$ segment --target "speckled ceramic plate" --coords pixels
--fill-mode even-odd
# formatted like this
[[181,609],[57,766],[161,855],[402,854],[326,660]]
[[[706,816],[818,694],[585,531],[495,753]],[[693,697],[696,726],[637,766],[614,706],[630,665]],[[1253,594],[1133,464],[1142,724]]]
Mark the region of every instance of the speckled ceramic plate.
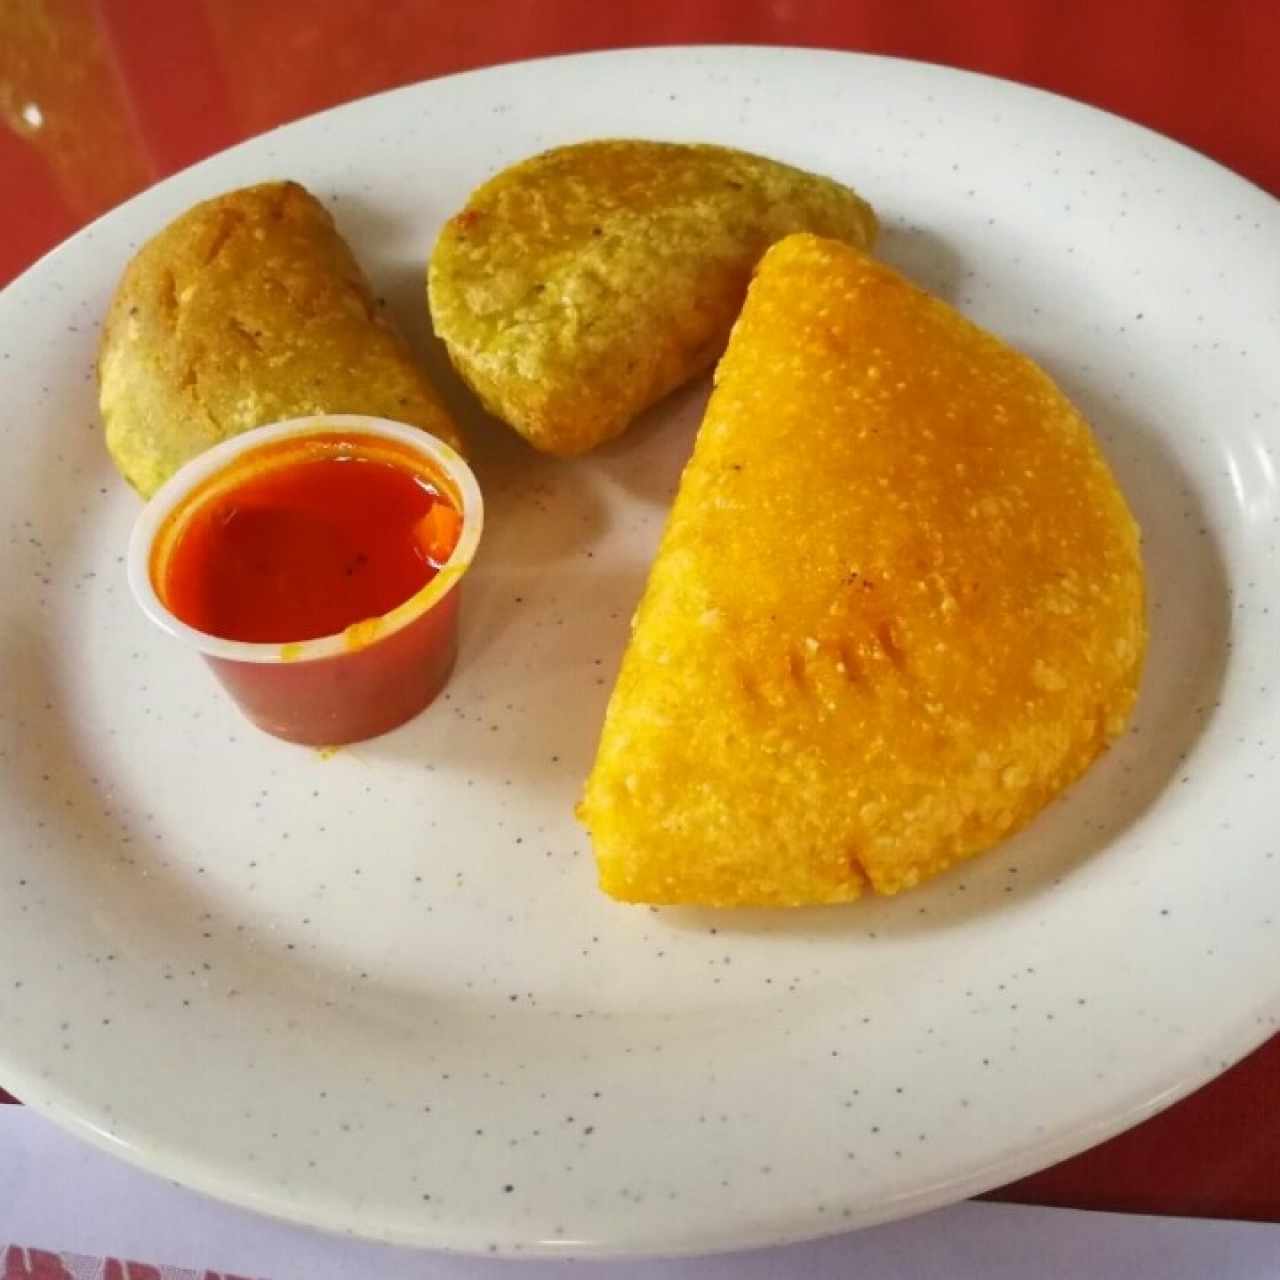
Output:
[[[562,1253],[674,1251],[782,1241],[906,1214],[983,1189],[1092,1144],[1184,1094],[1266,1037],[1280,1012],[1279,676],[1280,210],[1271,198],[1192,152],[1112,117],[1025,88],[902,61],[794,51],[661,49],[511,66],[408,88],[290,126],[206,162],[128,203],[46,259],[0,297],[3,468],[0,472],[0,1083],[88,1138],[170,1177],[267,1212],[371,1237],[463,1249]],[[423,309],[423,264],[439,224],[481,178],[532,151],[589,134],[711,139],[754,149],[855,183],[884,216],[884,256],[1045,362],[1089,414],[1145,529],[1154,641],[1135,731],[1027,832],[982,859],[900,899],[795,913],[652,911],[611,904],[596,892],[589,848],[572,815],[634,605],[706,393],[693,387],[605,452],[569,464],[535,457],[457,398],[488,500],[487,539],[467,588],[463,658],[446,700],[399,732],[328,758],[263,737],[244,724],[202,666],[148,625],[127,596],[122,556],[138,504],[105,459],[91,375],[97,327],[118,272],[142,239],[194,201],[238,184],[287,174],[320,192],[397,314],[438,369]]]

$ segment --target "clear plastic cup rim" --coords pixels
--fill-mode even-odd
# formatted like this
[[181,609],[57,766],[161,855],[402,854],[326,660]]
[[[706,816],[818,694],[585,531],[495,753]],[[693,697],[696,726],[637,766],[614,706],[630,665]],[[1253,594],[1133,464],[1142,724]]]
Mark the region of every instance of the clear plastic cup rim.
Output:
[[[127,576],[131,593],[144,614],[160,629],[208,657],[247,663],[294,663],[341,656],[390,636],[426,613],[455,586],[474,558],[483,527],[483,498],[473,472],[456,450],[421,428],[377,417],[353,414],[321,414],[282,421],[245,431],[206,450],[182,466],[152,496],[133,524],[127,554]],[[151,578],[151,563],[155,540],[171,515],[206,481],[232,467],[240,458],[262,446],[289,439],[350,434],[389,440],[420,455],[452,485],[461,504],[461,533],[452,554],[433,579],[411,597],[374,621],[374,637],[353,644],[353,636],[368,636],[368,620],[331,635],[297,642],[248,643],[211,635],[182,622],[162,601]]]

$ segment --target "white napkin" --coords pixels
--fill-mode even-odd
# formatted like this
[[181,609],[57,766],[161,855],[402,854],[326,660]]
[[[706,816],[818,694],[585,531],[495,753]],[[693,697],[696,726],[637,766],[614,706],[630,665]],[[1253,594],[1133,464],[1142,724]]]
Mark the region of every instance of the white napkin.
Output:
[[48,1274],[34,1250],[82,1257],[64,1259],[62,1274],[76,1277],[157,1277],[150,1267],[132,1269],[104,1259],[135,1259],[146,1263],[194,1270],[198,1280],[212,1272],[278,1280],[564,1280],[911,1280],[1229,1280],[1276,1280],[1280,1275],[1280,1225],[1149,1217],[968,1202],[913,1219],[807,1244],[696,1259],[640,1262],[511,1262],[410,1251],[331,1237],[231,1208],[139,1171],[81,1143],[22,1106],[0,1106],[0,1272],[21,1276]]

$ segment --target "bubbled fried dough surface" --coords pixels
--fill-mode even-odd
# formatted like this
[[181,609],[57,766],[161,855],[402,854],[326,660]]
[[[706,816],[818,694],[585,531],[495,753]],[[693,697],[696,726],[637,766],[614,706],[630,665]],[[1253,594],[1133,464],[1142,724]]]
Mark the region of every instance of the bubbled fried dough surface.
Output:
[[1122,730],[1134,702],[1146,640],[1138,530],[1085,421],[1038,366],[881,264],[841,244],[801,234],[776,245],[763,259],[733,335],[635,621],[580,812],[593,837],[603,889],[619,899],[658,903],[785,904],[832,902],[907,888],[1016,831],[1075,778]]
[[705,369],[721,354],[757,259],[770,244],[791,232],[808,230],[869,248],[877,228],[872,210],[855,193],[833,181],[768,159],[723,147],[606,139],[558,148],[506,169],[474,192],[461,212],[446,223],[433,252],[427,279],[433,323],[459,372],[489,409],[541,450],[560,455],[579,454],[620,433],[642,410]]
[[326,208],[296,182],[272,182],[227,193],[191,208],[143,246],[125,270],[106,320],[99,356],[100,403],[109,451],[121,472],[146,497],[182,464],[213,444],[254,426],[313,413],[364,413],[418,425],[457,448],[458,433],[438,397],[379,304]]

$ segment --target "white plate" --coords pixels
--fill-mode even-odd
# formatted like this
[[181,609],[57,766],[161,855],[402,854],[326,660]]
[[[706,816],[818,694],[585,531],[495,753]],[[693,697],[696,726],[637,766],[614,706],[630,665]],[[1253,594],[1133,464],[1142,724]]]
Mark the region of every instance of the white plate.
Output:
[[[1,306],[0,753],[4,759],[0,880],[0,1083],[85,1136],[169,1177],[273,1214],[382,1239],[474,1250],[622,1253],[773,1243],[903,1215],[986,1188],[1096,1142],[1187,1092],[1265,1038],[1279,1014],[1280,809],[1277,803],[1280,495],[1280,210],[1271,198],[1196,154],[1115,118],[1026,88],[903,61],[801,51],[657,49],[510,66],[403,89],[281,129],[171,178],[83,232],[5,291]],[[329,758],[265,738],[244,725],[203,668],[148,626],[129,600],[121,557],[137,504],[105,459],[91,373],[98,321],[122,265],[141,240],[199,197],[284,174],[322,193],[389,303],[429,357],[422,265],[440,223],[489,172],[552,143],[617,134],[716,140],[757,150],[855,183],[884,216],[884,255],[1046,363],[1090,415],[1145,529],[1154,641],[1135,731],[1029,831],[979,861],[901,899],[790,913],[627,909],[596,892],[588,843],[571,816],[632,611],[706,392],[684,392],[613,448],[572,464],[538,458],[466,409],[490,512],[486,543],[467,589],[464,658],[446,701],[400,732]]]

